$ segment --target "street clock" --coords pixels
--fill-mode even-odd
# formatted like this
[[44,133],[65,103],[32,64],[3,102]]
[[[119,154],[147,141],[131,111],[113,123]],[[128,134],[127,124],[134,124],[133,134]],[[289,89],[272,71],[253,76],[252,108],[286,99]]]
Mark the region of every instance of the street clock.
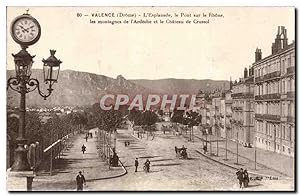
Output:
[[39,22],[33,17],[27,13],[16,17],[11,24],[11,35],[14,41],[19,44],[23,47],[27,47],[27,46],[35,44],[39,39],[41,35],[41,28]]

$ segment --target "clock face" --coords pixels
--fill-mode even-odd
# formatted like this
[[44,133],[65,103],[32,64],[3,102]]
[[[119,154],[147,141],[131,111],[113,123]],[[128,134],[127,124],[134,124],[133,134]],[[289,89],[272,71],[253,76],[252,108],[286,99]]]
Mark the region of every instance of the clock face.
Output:
[[13,39],[18,43],[22,45],[31,45],[37,42],[40,36],[40,31],[41,31],[39,23],[32,17],[27,15],[23,15],[21,16],[16,18],[14,22],[12,24],[11,31]]

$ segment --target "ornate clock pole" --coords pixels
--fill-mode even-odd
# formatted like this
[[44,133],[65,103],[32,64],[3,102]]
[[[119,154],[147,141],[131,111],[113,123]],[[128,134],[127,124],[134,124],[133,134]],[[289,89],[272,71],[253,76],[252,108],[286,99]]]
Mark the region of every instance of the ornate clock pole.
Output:
[[7,84],[7,88],[11,87],[11,89],[20,93],[19,121],[18,137],[16,139],[18,147],[15,151],[14,162],[11,168],[12,171],[30,171],[30,166],[27,157],[27,151],[24,147],[27,141],[26,138],[26,120],[25,116],[26,112],[26,94],[37,89],[40,95],[45,99],[50,96],[53,90],[52,85],[57,82],[60,66],[62,62],[55,57],[55,50],[50,50],[50,57],[43,61],[44,82],[49,85],[47,94],[42,93],[40,90],[39,80],[32,78],[30,78],[31,74],[31,69],[33,62],[33,58],[36,56],[31,56],[26,49],[31,45],[35,44],[39,39],[41,35],[41,28],[39,22],[35,18],[28,14],[28,9],[26,13],[16,17],[11,24],[11,35],[14,41],[21,46],[21,50],[16,54],[12,54],[14,58],[15,68],[15,76],[9,78]]

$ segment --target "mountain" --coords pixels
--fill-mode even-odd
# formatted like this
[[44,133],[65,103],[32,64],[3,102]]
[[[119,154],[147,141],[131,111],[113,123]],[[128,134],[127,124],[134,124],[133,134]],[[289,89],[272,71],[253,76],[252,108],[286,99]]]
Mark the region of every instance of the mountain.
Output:
[[[62,105],[79,106],[90,105],[99,102],[101,97],[106,94],[126,94],[130,95],[141,94],[148,94],[147,89],[129,81],[120,75],[115,79],[103,75],[99,75],[91,73],[68,70],[64,70],[59,73],[58,83],[55,83],[53,87],[53,91],[50,97],[49,96],[45,102],[39,94],[37,90],[27,94],[26,97],[26,104],[30,106],[40,105],[49,106],[57,106]],[[7,105],[17,106],[19,103],[19,94],[9,89],[7,92]],[[37,78],[40,82],[42,92],[46,93],[47,85],[43,83],[43,71],[39,69],[34,69],[36,70],[32,70],[31,78]],[[7,79],[14,74],[14,71],[8,69],[7,74]]]
[[213,80],[207,79],[203,80],[187,79],[178,79],[170,78],[170,79],[148,80],[143,79],[135,80],[129,80],[132,82],[140,86],[142,86],[151,90],[154,90],[159,93],[176,94],[193,94],[197,93],[200,89],[203,91],[213,91],[216,89],[229,89],[229,81],[221,80]]
[[[144,100],[146,99],[148,94],[167,94],[171,95],[176,94],[196,94],[199,89],[204,90],[213,90],[219,88],[221,89],[225,87],[228,88],[230,82],[226,81],[202,80],[176,79],[146,80],[128,80],[119,74],[115,79],[103,75],[99,75],[91,73],[68,70],[60,71],[58,82],[54,84],[53,89],[54,89],[50,97],[48,97],[46,101],[39,95],[37,90],[27,94],[26,97],[26,102],[27,106],[59,106],[63,105],[76,106],[82,106],[91,105],[100,101],[101,97],[106,94],[111,94],[115,95],[120,94],[127,94],[132,98],[137,94],[141,94]],[[7,104],[11,106],[18,106],[19,104],[20,95],[13,90],[9,89],[7,92]],[[33,69],[31,77],[36,78],[40,81],[41,91],[45,93],[48,86],[43,82],[43,71],[40,69]],[[14,70],[7,70],[7,78],[14,75]]]

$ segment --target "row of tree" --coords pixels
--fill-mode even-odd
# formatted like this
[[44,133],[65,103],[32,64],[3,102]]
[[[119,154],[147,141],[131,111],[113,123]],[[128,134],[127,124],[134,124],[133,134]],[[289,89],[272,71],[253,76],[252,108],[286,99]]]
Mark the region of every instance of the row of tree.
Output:
[[198,112],[190,111],[186,112],[182,110],[174,110],[174,111],[171,117],[171,121],[177,123],[181,124],[186,125],[189,127],[197,126],[201,123],[202,119],[202,118],[201,114],[197,113]]
[[[45,149],[58,139],[62,137],[75,130],[79,130],[85,127],[87,123],[87,119],[84,113],[77,112],[59,116],[54,113],[50,113],[46,116],[47,120],[43,120],[42,115],[37,112],[26,112],[26,125],[25,129],[26,133],[27,145],[29,145],[38,141],[42,148]],[[8,147],[8,151],[10,154],[10,160],[8,161],[10,165],[13,163],[14,150],[16,149],[17,143],[16,139],[18,135],[19,123],[19,117],[17,112],[7,112],[7,133],[9,145]]]

